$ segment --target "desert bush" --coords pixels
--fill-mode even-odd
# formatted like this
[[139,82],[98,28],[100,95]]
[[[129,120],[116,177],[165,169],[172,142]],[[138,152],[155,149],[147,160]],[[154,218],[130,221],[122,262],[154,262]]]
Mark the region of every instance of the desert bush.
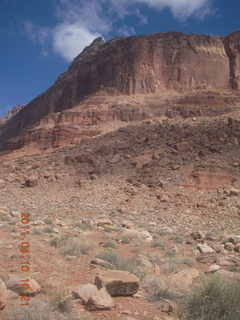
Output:
[[41,235],[43,233],[41,229],[34,228],[32,232],[32,234],[37,235]]
[[28,306],[22,306],[18,304],[12,308],[9,309],[6,313],[3,319],[4,320],[66,320],[66,318],[59,312],[55,310],[48,304],[44,302],[40,301],[31,301]]
[[51,225],[52,224],[52,220],[49,218],[45,218],[42,220],[46,223],[44,224]]
[[180,262],[175,257],[171,257],[169,258],[161,265],[161,269],[164,273],[169,274],[173,274],[179,271]]
[[79,229],[84,230],[91,229],[91,225],[86,223],[80,222],[82,223],[76,223],[76,227],[81,228]]
[[71,239],[65,240],[60,244],[61,248],[61,254],[64,255],[78,256],[82,254],[89,254],[89,253],[93,248],[94,245],[91,242],[84,239],[73,239],[69,238]]
[[112,228],[108,226],[104,226],[104,232],[111,232],[112,230]]
[[122,238],[121,243],[124,244],[129,244],[130,242],[130,238],[126,236]]
[[170,237],[169,241],[170,240],[171,240],[175,242],[175,243],[179,243],[179,244],[183,243],[184,239],[183,237],[179,235],[177,235]]
[[145,275],[145,273],[143,270],[141,263],[134,257],[127,259],[121,257],[114,252],[110,251],[106,251],[97,255],[97,257],[111,263],[111,268],[115,270],[129,271],[137,276],[141,279],[143,279]]
[[64,236],[57,236],[53,237],[50,241],[50,245],[54,247],[59,248],[64,241],[66,241],[66,237]]
[[149,300],[155,302],[159,302],[163,300],[169,299],[170,300],[176,300],[180,295],[181,294],[168,284],[167,283],[164,279],[154,276],[147,278],[144,284],[144,286],[149,295]]
[[191,291],[183,298],[181,305],[181,309],[182,319],[187,320],[239,320],[240,318],[240,282],[235,279],[225,279],[215,275],[209,277],[205,277],[193,287]]
[[115,242],[111,240],[110,240],[106,242],[105,242],[103,246],[107,248],[112,248],[113,249],[117,248],[117,246]]
[[53,309],[61,313],[70,313],[71,309],[71,299],[68,293],[66,292],[56,292],[52,297],[50,300],[50,305],[51,305]]
[[43,232],[46,233],[54,233],[54,229],[52,227],[48,226],[47,226],[43,228]]

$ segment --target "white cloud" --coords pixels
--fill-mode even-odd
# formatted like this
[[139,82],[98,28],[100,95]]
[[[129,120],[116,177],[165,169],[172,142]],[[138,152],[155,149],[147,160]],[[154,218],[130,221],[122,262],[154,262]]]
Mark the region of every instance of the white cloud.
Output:
[[212,5],[212,0],[137,0],[138,2],[145,3],[145,4],[158,10],[162,10],[164,8],[169,8],[176,19],[180,20],[185,20],[194,15],[195,16],[202,18],[209,13],[210,13],[211,3]]
[[128,37],[136,34],[135,28],[131,27],[129,27],[126,25],[124,25],[124,26],[118,29],[118,34],[121,36]]
[[53,33],[53,46],[55,51],[68,61],[71,61],[75,57],[88,45],[96,38],[101,35],[98,33],[93,33],[88,30],[79,23],[71,24],[67,24],[63,23],[63,24],[58,25],[55,29]]
[[147,6],[156,10],[160,11],[165,8],[170,9],[175,18],[181,21],[183,21],[191,17],[191,16],[195,16],[202,19],[211,12],[211,8],[213,0],[120,0],[122,1],[116,0],[110,0],[113,7],[120,11],[121,15],[128,14],[128,8],[135,6],[138,4],[143,4]]
[[33,42],[39,43],[43,45],[51,35],[51,29],[47,27],[43,27],[35,24],[28,20],[27,20],[23,22],[23,26],[24,30],[28,35]]
[[212,5],[213,0],[87,0],[54,0],[56,5],[55,14],[59,21],[55,27],[51,28],[38,26],[29,21],[24,22],[24,28],[32,41],[37,42],[43,45],[51,42],[54,50],[56,52],[69,62],[77,55],[97,37],[102,36],[108,38],[110,34],[117,31],[120,35],[129,36],[136,33],[134,27],[126,24],[124,18],[128,16],[134,16],[138,18],[140,24],[144,24],[148,23],[148,19],[144,14],[143,6],[146,6],[154,10],[159,11],[168,8],[176,19],[180,21],[184,21],[193,16],[199,19],[203,19],[207,15],[211,13]]

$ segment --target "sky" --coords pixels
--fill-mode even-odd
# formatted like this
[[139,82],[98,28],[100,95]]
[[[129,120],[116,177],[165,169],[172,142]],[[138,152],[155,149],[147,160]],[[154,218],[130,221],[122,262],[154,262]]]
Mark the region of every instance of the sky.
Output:
[[223,36],[240,29],[240,0],[40,0],[0,0],[0,117],[4,116],[11,107],[21,104],[26,104],[53,84],[59,75],[67,70],[72,60],[76,56],[97,37],[102,36],[106,42],[116,36],[125,37],[135,35],[153,34],[159,32],[178,31],[182,32]]

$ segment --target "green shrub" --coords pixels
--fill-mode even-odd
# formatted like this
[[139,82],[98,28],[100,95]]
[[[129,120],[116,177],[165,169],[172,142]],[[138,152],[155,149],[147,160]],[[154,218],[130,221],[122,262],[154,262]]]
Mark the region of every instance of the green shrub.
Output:
[[187,320],[240,320],[240,282],[235,279],[224,279],[215,275],[213,276],[204,278],[196,285],[192,289],[184,298],[182,302],[181,310],[182,314],[182,319]]

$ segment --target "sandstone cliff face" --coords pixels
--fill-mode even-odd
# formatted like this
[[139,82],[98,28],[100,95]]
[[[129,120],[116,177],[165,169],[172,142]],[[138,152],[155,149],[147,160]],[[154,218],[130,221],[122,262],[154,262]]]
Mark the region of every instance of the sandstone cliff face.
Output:
[[78,56],[74,60],[68,71],[60,76],[52,87],[32,101],[5,124],[0,133],[0,144],[4,143],[10,138],[15,137],[34,126],[39,124],[41,119],[51,114],[69,109],[80,103],[87,96],[101,90],[107,95],[113,95],[124,94],[128,95],[141,94],[158,94],[170,90],[185,91],[195,89],[239,89],[240,85],[240,31],[223,38],[200,35],[191,35],[174,32],[164,34],[160,33],[154,35],[130,37],[125,39],[117,38],[105,43],[101,38],[97,39]]

